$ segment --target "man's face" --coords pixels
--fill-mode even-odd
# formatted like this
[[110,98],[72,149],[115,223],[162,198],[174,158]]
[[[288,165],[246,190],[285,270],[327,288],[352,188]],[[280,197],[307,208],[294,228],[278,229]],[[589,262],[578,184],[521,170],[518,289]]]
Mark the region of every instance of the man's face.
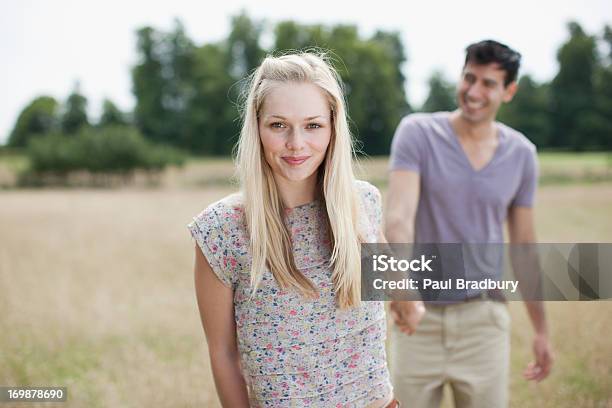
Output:
[[504,86],[506,72],[500,68],[497,63],[493,63],[481,65],[468,62],[462,72],[462,76],[457,89],[457,100],[462,118],[474,124],[477,124],[494,120],[500,107],[503,102],[510,102],[516,91],[516,82],[511,82],[508,86]]

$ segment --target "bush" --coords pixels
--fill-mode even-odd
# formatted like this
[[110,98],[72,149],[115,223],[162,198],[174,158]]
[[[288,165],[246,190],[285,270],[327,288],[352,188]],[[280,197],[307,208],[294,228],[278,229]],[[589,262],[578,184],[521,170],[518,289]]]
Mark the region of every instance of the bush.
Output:
[[99,128],[85,128],[75,135],[54,134],[34,139],[28,144],[27,153],[30,159],[32,171],[38,173],[51,173],[64,176],[75,171],[87,171],[94,174],[110,173],[115,174],[129,174],[138,169],[150,171],[160,171],[169,165],[183,165],[186,156],[174,148],[150,144],[136,129],[126,126],[114,126]]

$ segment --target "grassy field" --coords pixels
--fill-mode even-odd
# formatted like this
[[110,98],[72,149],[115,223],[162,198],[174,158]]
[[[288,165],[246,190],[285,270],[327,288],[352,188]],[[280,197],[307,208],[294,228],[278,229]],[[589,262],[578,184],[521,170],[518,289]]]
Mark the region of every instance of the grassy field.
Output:
[[[569,153],[543,152],[538,155],[540,170],[540,185],[551,185],[581,183],[612,182],[612,153]],[[386,157],[374,157],[362,159],[363,172],[362,170],[363,177],[371,181],[380,186],[386,185],[386,176],[388,161]]]
[[[583,153],[545,152],[539,154],[540,172],[540,185],[549,185],[581,183],[612,182],[612,153],[597,152]],[[170,169],[165,172],[161,181],[162,186],[171,188],[214,187],[225,186],[233,175],[232,167],[227,159],[211,158],[192,158],[183,169]],[[12,152],[5,154],[0,154],[0,189],[18,188],[18,174],[28,169],[29,165],[28,159],[22,154]],[[381,187],[386,184],[387,158],[383,157],[361,158],[361,177],[370,181]],[[149,181],[143,176],[138,174],[134,183],[144,187]],[[83,177],[76,177],[76,185],[82,185]]]
[[[68,387],[69,401],[61,407],[218,407],[208,360],[206,346],[195,303],[192,272],[193,245],[185,225],[209,203],[229,193],[232,189],[220,182],[233,172],[228,161],[193,161],[185,169],[166,172],[161,189],[125,188],[112,190],[76,189],[8,190],[0,194],[0,385],[63,385]],[[511,407],[612,407],[612,302],[559,302],[547,304],[556,356],[555,370],[549,379],[538,385],[523,382],[520,373],[531,358],[531,329],[521,303],[510,304],[513,319],[512,346]],[[539,239],[544,242],[612,242],[612,182],[545,184],[539,191],[536,212]],[[376,159],[365,164],[366,177],[380,184],[384,194],[384,161]],[[583,166],[605,166],[605,158],[594,156],[584,160]],[[568,157],[551,157],[551,165],[565,168],[577,163],[561,164]]]

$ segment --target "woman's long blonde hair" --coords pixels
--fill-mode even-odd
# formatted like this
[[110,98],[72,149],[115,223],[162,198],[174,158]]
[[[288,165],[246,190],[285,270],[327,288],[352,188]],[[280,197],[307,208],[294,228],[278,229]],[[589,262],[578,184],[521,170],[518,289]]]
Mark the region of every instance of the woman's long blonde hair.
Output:
[[250,248],[252,257],[251,276],[251,285],[255,293],[261,281],[265,267],[269,268],[279,286],[283,289],[296,289],[308,298],[317,298],[317,288],[297,269],[293,256],[290,234],[284,222],[284,208],[270,167],[265,159],[258,129],[258,117],[265,98],[273,87],[285,82],[311,83],[321,88],[328,98],[332,122],[332,134],[325,158],[319,169],[319,194],[326,207],[332,253],[329,266],[333,268],[332,277],[338,306],[343,309],[359,304],[361,287],[360,270],[360,244],[362,240],[358,225],[358,220],[360,209],[353,170],[354,147],[347,121],[341,81],[337,73],[328,62],[324,54],[306,52],[275,57],[269,55],[249,78],[248,92],[244,106],[242,127],[237,148],[237,168],[241,191],[243,195],[246,221],[250,236]]

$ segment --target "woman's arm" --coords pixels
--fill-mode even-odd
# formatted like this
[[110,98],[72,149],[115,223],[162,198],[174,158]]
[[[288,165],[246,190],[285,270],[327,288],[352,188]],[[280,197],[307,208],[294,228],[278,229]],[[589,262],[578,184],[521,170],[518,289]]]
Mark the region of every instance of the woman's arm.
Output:
[[195,267],[194,265],[196,295],[202,323],[206,336],[213,375],[218,395],[223,407],[248,407],[249,403],[246,385],[240,369],[239,356],[236,339],[236,329],[234,317],[233,298],[233,293],[232,289],[224,285],[215,275],[199,247],[195,245]]

